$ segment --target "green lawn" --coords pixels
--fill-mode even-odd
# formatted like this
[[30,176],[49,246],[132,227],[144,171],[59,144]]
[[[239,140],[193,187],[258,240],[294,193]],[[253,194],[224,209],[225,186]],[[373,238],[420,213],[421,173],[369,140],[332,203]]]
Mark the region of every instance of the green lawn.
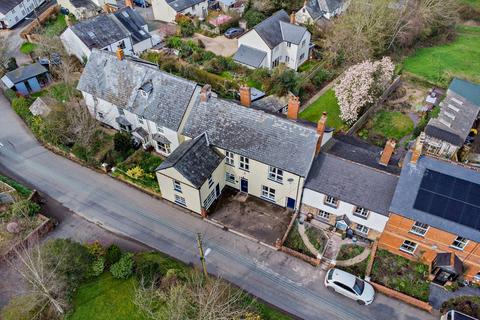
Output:
[[37,47],[39,45],[30,42],[26,42],[22,44],[20,48],[20,51],[25,54],[28,55],[34,51]]
[[62,14],[58,14],[56,18],[56,19],[48,21],[43,25],[41,30],[40,33],[47,37],[56,37],[60,35],[67,27],[66,21],[65,20],[65,16]]
[[405,71],[435,84],[445,87],[447,87],[453,76],[464,78],[476,82],[480,82],[480,27],[468,26],[458,26],[458,36],[453,42],[433,47],[419,49],[411,56],[404,61],[404,71]]
[[359,245],[353,244],[345,244],[341,246],[336,259],[339,260],[348,260],[362,254],[365,249],[365,247]]
[[376,134],[384,136],[386,138],[392,138],[398,140],[405,136],[413,131],[414,127],[414,123],[409,116],[397,111],[386,111],[382,110],[377,113],[373,119],[372,129],[370,130],[370,134]]
[[340,119],[340,109],[336,98],[333,89],[329,89],[313,103],[304,110],[299,114],[299,118],[313,122],[317,122],[320,118],[323,112],[327,112],[328,116],[327,122],[327,126],[333,127],[337,130],[340,130],[346,126],[344,122]]
[[127,320],[147,319],[142,316],[137,308],[133,303],[133,299],[135,280],[133,277],[128,280],[124,280],[114,279],[109,272],[105,272],[104,274],[81,286],[77,291],[73,300],[74,310],[68,318],[68,320],[100,320],[104,319]]
[[460,0],[460,3],[463,4],[469,5],[474,8],[478,10],[480,10],[480,0]]

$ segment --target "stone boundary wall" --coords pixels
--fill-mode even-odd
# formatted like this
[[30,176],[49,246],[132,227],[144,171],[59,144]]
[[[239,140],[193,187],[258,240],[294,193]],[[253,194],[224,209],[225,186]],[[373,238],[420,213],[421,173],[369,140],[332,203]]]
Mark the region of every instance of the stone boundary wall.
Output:
[[374,104],[368,109],[364,113],[350,128],[347,132],[348,135],[352,135],[356,133],[372,115],[372,114],[378,110],[392,92],[400,85],[401,81],[401,77],[397,76],[392,82],[389,86],[380,97],[375,104]]
[[418,308],[428,312],[431,313],[433,312],[433,308],[429,303],[422,301],[410,296],[381,285],[374,282],[370,282],[371,285],[379,292],[390,297],[397,299]]

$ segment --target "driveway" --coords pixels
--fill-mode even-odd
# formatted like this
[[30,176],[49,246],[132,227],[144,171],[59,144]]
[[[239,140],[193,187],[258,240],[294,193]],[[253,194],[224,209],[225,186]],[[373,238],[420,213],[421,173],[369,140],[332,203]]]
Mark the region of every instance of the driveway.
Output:
[[39,145],[22,122],[12,110],[4,96],[0,94],[0,142],[6,146],[0,150],[0,164],[14,175],[23,177],[28,183],[51,197],[80,216],[119,235],[129,237],[187,263],[199,265],[196,244],[196,233],[202,233],[206,248],[212,249],[207,258],[208,272],[219,275],[263,300],[284,310],[302,319],[331,319],[428,320],[435,318],[431,315],[394,299],[378,294],[373,304],[369,306],[360,306],[351,300],[327,291],[323,284],[324,272],[297,259],[218,228],[190,214],[186,214],[173,205],[155,199],[107,176],[93,171],[52,153]]
[[229,39],[224,36],[219,36],[212,38],[196,33],[193,38],[196,39],[201,40],[205,46],[205,49],[219,55],[226,57],[232,56],[237,51],[238,43],[238,39]]

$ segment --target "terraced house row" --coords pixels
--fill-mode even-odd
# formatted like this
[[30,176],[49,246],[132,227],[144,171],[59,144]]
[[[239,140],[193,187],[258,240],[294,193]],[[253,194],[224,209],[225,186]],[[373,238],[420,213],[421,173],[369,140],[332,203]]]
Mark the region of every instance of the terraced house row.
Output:
[[[215,203],[227,189],[261,199],[283,210],[290,210],[313,215],[316,219],[364,238],[379,242],[380,247],[411,259],[421,259],[430,265],[434,281],[442,284],[464,273],[467,280],[480,281],[480,172],[470,167],[424,154],[423,147],[425,136],[421,134],[413,149],[402,159],[395,152],[395,141],[389,140],[383,148],[370,145],[354,137],[338,135],[332,138],[332,129],[326,127],[326,113],[316,124],[305,123],[298,119],[299,99],[293,96],[289,97],[286,113],[266,111],[251,101],[258,99],[250,88],[242,86],[239,93],[240,101],[220,99],[207,85],[201,85],[158,70],[157,66],[122,54],[93,50],[78,86],[92,115],[105,124],[119,130],[127,131],[146,148],[152,148],[166,159],[157,169],[157,179],[164,199],[205,217],[209,215]],[[465,99],[473,99],[469,94]]]

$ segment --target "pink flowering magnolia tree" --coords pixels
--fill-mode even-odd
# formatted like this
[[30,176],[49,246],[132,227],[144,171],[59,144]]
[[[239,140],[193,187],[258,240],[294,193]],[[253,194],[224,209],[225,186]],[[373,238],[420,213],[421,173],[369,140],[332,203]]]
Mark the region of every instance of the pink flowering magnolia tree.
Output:
[[357,120],[362,109],[369,104],[373,104],[387,87],[392,79],[395,66],[389,57],[385,57],[380,60],[374,62],[367,60],[361,63],[352,66],[345,71],[341,79],[334,87],[335,94],[339,104],[341,113],[340,116],[342,120],[349,124],[351,124]]

